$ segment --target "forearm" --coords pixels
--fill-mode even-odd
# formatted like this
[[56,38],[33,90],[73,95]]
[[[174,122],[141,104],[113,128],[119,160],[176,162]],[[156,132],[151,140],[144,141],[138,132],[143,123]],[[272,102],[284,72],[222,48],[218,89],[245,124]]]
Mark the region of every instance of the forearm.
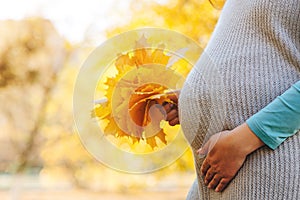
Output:
[[257,135],[253,133],[246,123],[243,123],[243,124],[237,127],[231,131],[232,140],[234,140],[233,144],[237,145],[236,146],[235,148],[245,155],[247,155],[251,153],[257,149],[265,145],[260,138],[256,136]]

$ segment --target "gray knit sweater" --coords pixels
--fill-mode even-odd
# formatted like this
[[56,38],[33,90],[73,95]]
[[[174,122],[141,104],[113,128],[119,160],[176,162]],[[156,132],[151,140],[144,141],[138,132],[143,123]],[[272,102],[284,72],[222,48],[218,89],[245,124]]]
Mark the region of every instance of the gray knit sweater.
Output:
[[[209,136],[220,131],[232,129],[246,121],[251,116],[257,112],[286,90],[294,83],[300,79],[300,0],[227,0],[211,40],[196,65],[190,73],[182,90],[179,101],[180,119],[182,128],[194,152],[198,149]],[[200,169],[203,159],[198,157],[195,153],[195,165],[197,173],[197,178],[187,198],[192,199],[248,199],[252,200],[279,199],[289,199],[293,200],[300,199],[300,136],[299,132],[284,142],[275,150],[264,147],[256,151],[247,157],[246,161],[236,176],[225,190],[221,193],[217,193],[206,187],[200,174]]]

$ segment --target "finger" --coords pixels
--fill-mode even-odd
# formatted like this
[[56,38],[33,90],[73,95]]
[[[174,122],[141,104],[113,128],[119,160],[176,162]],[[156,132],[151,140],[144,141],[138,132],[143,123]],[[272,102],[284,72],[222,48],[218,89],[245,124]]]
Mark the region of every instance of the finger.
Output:
[[165,120],[170,121],[178,117],[178,111],[176,109],[172,109],[167,115],[167,119]]
[[167,113],[168,113],[177,105],[175,105],[171,103],[165,102],[162,104],[166,112]]
[[171,120],[170,122],[169,120],[169,125],[174,126],[178,124],[180,124],[179,119],[177,116],[176,118]]
[[213,189],[217,187],[219,183],[222,178],[219,174],[215,174],[214,176],[209,183],[208,186],[209,189]]
[[216,173],[211,167],[207,170],[207,172],[205,176],[204,182],[206,185],[211,182],[212,179]]
[[164,108],[167,113],[171,110],[170,103],[169,103],[165,101],[165,102],[162,103],[163,108]]
[[177,104],[178,102],[178,95],[175,93],[174,93],[168,97],[173,101],[173,102]]
[[208,164],[207,159],[205,159],[202,165],[200,170],[202,174],[202,176],[205,176],[207,172],[210,167],[209,162]]
[[168,98],[173,101],[173,102],[178,103],[178,98],[180,91],[174,90],[176,91],[171,91],[166,94],[168,94]]
[[227,186],[229,184],[230,180],[222,178],[217,186],[215,190],[216,192],[220,192],[224,190]]

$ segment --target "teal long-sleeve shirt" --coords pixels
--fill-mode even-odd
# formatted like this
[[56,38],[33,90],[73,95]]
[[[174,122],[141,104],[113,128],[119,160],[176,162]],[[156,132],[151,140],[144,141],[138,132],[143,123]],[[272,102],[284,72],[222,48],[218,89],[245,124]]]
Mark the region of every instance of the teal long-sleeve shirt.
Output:
[[300,129],[300,81],[294,84],[294,85],[281,95],[279,96],[273,101],[264,108],[249,118],[246,122],[251,130],[268,146],[273,149],[277,148],[284,140],[293,135],[297,133]]

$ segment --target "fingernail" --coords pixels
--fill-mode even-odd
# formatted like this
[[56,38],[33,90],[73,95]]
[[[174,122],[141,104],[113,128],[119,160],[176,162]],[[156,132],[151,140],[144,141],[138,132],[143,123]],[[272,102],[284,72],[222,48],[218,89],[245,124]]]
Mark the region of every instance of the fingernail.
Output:
[[205,158],[207,156],[204,154],[198,154],[198,157],[201,159]]
[[201,157],[205,156],[205,154],[204,149],[200,148],[197,152],[198,153],[200,158],[203,158]]

